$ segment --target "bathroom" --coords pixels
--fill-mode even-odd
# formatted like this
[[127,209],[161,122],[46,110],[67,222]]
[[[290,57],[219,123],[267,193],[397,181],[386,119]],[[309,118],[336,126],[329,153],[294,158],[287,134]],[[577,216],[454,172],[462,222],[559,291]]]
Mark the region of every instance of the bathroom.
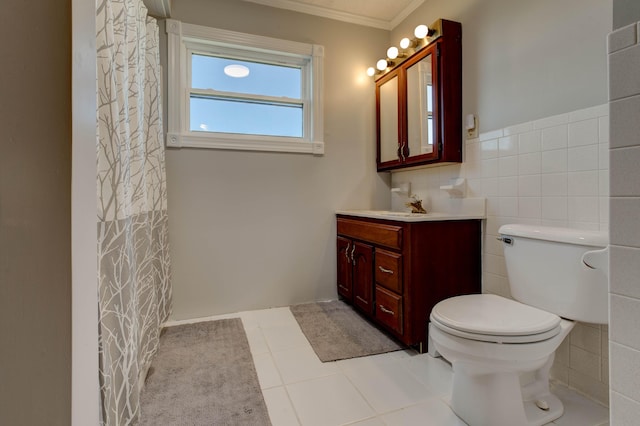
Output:
[[[635,236],[633,198],[611,213],[621,215],[615,224],[609,217],[607,142],[608,103],[606,37],[611,30],[640,20],[634,1],[538,2],[526,6],[507,1],[427,1],[390,31],[327,19],[247,2],[182,0],[173,2],[172,18],[186,22],[324,45],[326,53],[325,82],[325,152],[323,156],[233,151],[170,149],[166,150],[169,206],[169,227],[173,268],[173,319],[177,320],[335,298],[335,210],[355,208],[388,209],[392,207],[391,186],[407,181],[424,197],[436,197],[438,186],[461,174],[467,178],[467,194],[488,197],[486,234],[494,236],[503,216],[525,222],[548,221],[567,226],[601,228],[620,226],[617,232]],[[375,99],[372,80],[364,73],[394,40],[402,38],[420,23],[429,23],[443,16],[463,24],[463,112],[478,115],[481,137],[467,145],[466,155],[475,160],[460,165],[388,175],[375,173]],[[618,334],[610,336],[606,327],[581,326],[562,349],[554,374],[598,401],[610,404],[614,424],[627,424],[638,415],[639,387],[627,378],[638,364],[637,338],[634,332],[636,298],[630,289],[615,299],[619,306],[609,326]],[[567,170],[556,169],[537,184],[523,174],[490,175],[490,164],[510,164],[522,160],[535,169],[554,165],[545,163],[544,132],[559,144],[554,151],[567,157]],[[506,293],[504,266],[491,238],[485,239],[483,285],[487,292]],[[589,164],[568,168],[570,153],[586,146],[572,145],[571,135],[581,131],[590,142],[584,154]],[[71,326],[67,310],[71,291],[69,283],[67,299],[59,301],[60,332],[71,342]],[[626,248],[619,255],[624,260],[620,274],[633,277],[634,251]],[[514,149],[514,134],[540,149],[540,157]],[[619,179],[637,182],[637,172],[620,158]],[[609,381],[609,336],[612,341],[612,377]],[[71,365],[64,379],[70,390]],[[611,158],[611,171],[616,170],[617,159]],[[622,245],[636,248],[637,240]]]

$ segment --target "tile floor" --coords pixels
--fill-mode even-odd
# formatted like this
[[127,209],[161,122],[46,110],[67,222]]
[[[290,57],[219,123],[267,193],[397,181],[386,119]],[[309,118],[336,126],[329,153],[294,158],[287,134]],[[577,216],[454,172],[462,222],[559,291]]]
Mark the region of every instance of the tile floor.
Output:
[[[446,401],[451,390],[452,372],[449,363],[410,350],[327,363],[319,361],[288,308],[275,308],[207,318],[206,320],[237,317],[242,319],[253,356],[256,369],[273,426],[315,426],[350,425],[359,426],[406,425],[449,426],[466,425],[450,409]],[[608,409],[562,386],[555,386],[555,392],[565,404],[565,414],[552,424],[567,426],[587,426],[608,425]]]

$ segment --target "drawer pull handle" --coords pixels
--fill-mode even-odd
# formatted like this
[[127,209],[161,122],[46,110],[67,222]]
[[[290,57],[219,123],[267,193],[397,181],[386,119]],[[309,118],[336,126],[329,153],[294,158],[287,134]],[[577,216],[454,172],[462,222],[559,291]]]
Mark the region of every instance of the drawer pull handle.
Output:
[[394,274],[394,271],[392,270],[387,269],[381,266],[379,266],[379,270],[385,273],[392,274]]
[[385,313],[393,315],[395,315],[395,312],[391,310],[387,309],[382,305],[379,305],[380,310]]

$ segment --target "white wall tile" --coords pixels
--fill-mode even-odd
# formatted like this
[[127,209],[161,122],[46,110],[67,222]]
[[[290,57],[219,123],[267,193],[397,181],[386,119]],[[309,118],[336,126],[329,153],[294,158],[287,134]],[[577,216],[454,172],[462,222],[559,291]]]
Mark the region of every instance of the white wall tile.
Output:
[[617,392],[611,392],[610,409],[611,414],[610,417],[611,425],[622,426],[632,426],[636,425],[640,416],[640,403],[629,398]]
[[608,225],[610,221],[610,208],[609,210],[610,205],[608,196],[599,196],[600,208],[600,230],[610,230]]
[[601,116],[608,115],[608,106],[609,105],[605,104],[600,105],[583,109],[574,111],[569,113],[569,123],[573,122],[597,118]]
[[568,202],[566,197],[541,197],[541,218],[547,220],[562,221],[566,221],[568,217]]
[[509,136],[498,139],[498,155],[502,157],[509,156],[513,156],[518,154],[518,139],[517,135],[512,135],[514,136]]
[[568,208],[568,220],[571,222],[588,222],[598,224],[599,222],[599,197],[573,197],[569,196],[567,200]]
[[610,245],[610,289],[611,293],[640,299],[640,248],[625,247],[614,245]]
[[553,116],[534,121],[533,124],[534,129],[541,129],[556,126],[562,124],[567,124],[569,120],[569,114],[561,114]]
[[556,196],[554,197],[565,196],[565,198],[568,194],[568,177],[567,173],[551,173],[549,174],[543,174],[540,176],[541,186],[541,195],[544,196]]
[[594,118],[589,120],[579,121],[574,123],[570,123],[568,129],[568,147],[596,144],[599,142],[598,118]]
[[541,194],[541,175],[537,174],[530,175],[518,176],[518,195],[527,197],[534,196],[539,197]]
[[530,131],[525,133],[519,134],[519,140],[518,153],[522,154],[532,152],[537,152],[541,150],[541,138],[542,138],[540,129],[535,131]]
[[512,176],[510,177],[503,177],[499,178],[498,182],[499,188],[499,196],[503,197],[505,196],[509,197],[513,197],[518,196],[518,176]]
[[553,150],[566,148],[568,145],[568,125],[561,125],[542,130],[542,150]]
[[627,26],[617,29],[613,32],[608,35],[607,45],[608,49],[608,53],[613,53],[620,50],[633,46],[637,41],[637,27],[636,22]]
[[599,141],[600,143],[609,142],[610,138],[609,136],[610,128],[610,118],[607,114],[607,116],[599,118]]
[[481,167],[481,175],[483,178],[494,177],[498,176],[498,159],[488,159],[486,160],[482,160]]
[[533,130],[533,122],[526,122],[528,123],[524,123],[508,127],[503,130],[504,137],[505,136],[515,135],[518,134],[528,132],[532,130]]
[[519,217],[541,219],[541,197],[518,197],[518,213]]
[[568,196],[591,196],[595,197],[599,195],[599,171],[586,171],[582,172],[568,172]]
[[630,96],[640,94],[640,79],[637,74],[640,67],[640,44],[637,44],[632,47],[613,53],[609,55],[609,95],[611,100],[615,100]]
[[506,217],[512,217],[514,218],[518,216],[518,197],[499,197],[499,208],[498,212],[499,216]]
[[585,325],[582,323],[577,323],[569,336],[570,344],[577,347],[594,354],[601,357],[601,340],[602,334],[599,328]]
[[635,147],[613,149],[610,151],[611,161],[617,166],[610,171],[611,196],[635,196],[640,195],[640,173],[638,173],[638,168],[640,164],[640,146]]
[[498,157],[498,139],[493,139],[491,140],[483,141],[479,143],[481,153],[481,157],[484,159],[494,158]]
[[504,136],[504,133],[502,129],[486,132],[481,133],[478,138],[480,142],[492,139],[497,139]]
[[638,226],[638,218],[640,218],[640,198],[632,197],[621,198],[617,197],[611,197],[610,202],[610,222],[617,226],[612,227],[610,233],[610,244],[633,247],[640,247],[640,226]]
[[483,180],[482,178],[483,186],[483,192],[484,196],[489,197],[499,196],[499,193],[498,178],[484,178]]
[[610,294],[610,320],[609,335],[611,340],[632,348],[636,350],[640,350],[640,333],[636,332],[640,329],[640,316],[637,314],[640,310],[640,299],[633,298],[625,296],[621,296],[614,294]]
[[564,150],[560,149],[562,150],[544,151],[541,154],[541,173],[556,173],[567,172],[568,168],[568,152],[565,148]]
[[568,171],[574,171],[597,170],[599,165],[598,160],[598,145],[590,145],[581,147],[569,148],[568,151]]
[[518,172],[520,175],[524,175],[539,174],[541,170],[541,154],[538,152],[531,153],[523,154],[518,156]]
[[498,168],[500,177],[511,176],[518,176],[518,156],[510,156],[508,157],[502,157],[498,159]]
[[640,382],[640,352],[616,343],[612,340],[611,346],[610,369],[610,376],[611,390],[615,391],[635,400],[640,402],[640,386],[636,385]]
[[611,102],[610,131],[610,148],[616,148],[634,146],[640,144],[640,120],[637,119],[640,117],[640,96],[632,96],[628,98],[614,101]]
[[601,143],[599,146],[599,151],[598,155],[599,157],[598,161],[600,170],[610,170],[610,151],[608,143]]
[[601,377],[600,370],[601,366],[600,357],[597,355],[583,349],[577,346],[570,346],[570,361],[571,369],[589,377],[599,380]]

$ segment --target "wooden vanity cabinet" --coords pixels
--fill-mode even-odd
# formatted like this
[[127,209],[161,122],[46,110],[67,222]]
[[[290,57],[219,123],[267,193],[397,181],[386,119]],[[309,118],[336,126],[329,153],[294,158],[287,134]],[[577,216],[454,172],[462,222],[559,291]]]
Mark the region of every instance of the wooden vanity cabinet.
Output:
[[351,304],[373,322],[408,346],[416,346],[420,351],[426,350],[427,326],[431,310],[435,304],[446,298],[462,294],[479,293],[481,288],[481,221],[477,219],[440,221],[408,222],[337,215],[337,272],[338,293],[344,301]]

